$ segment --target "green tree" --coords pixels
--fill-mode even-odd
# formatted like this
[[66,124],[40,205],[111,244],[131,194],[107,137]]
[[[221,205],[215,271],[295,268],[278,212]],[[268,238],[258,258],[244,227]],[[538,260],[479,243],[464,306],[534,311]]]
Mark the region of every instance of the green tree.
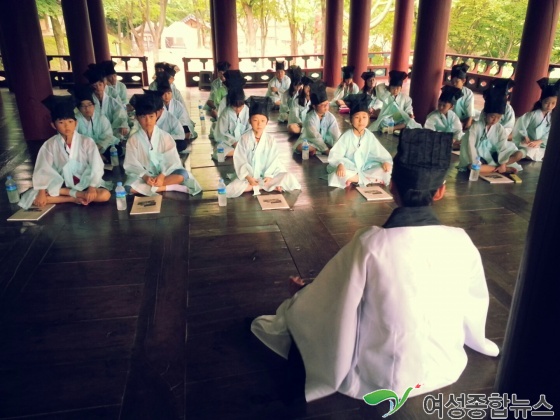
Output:
[[[66,44],[66,37],[65,32],[62,28],[61,20],[62,18],[62,12],[60,0],[36,0],[37,7],[39,16],[43,16],[50,21],[53,31],[53,33],[57,49],[57,53],[60,55],[67,55]],[[67,64],[62,58],[58,60],[61,69],[67,69]]]

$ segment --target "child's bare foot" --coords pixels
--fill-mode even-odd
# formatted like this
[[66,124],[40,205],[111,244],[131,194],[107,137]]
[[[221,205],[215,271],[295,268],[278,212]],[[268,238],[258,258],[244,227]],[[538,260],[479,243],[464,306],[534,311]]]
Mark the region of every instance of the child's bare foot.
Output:
[[289,288],[290,292],[292,295],[299,291],[299,290],[305,286],[305,282],[298,276],[290,276],[289,279]]
[[277,191],[281,193],[283,192],[283,188],[280,186],[278,186],[274,189]]

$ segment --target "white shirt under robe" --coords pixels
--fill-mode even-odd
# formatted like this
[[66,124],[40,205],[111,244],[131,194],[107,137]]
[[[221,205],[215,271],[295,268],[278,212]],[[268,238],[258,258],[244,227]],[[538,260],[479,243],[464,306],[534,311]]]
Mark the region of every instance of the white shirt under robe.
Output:
[[[145,174],[153,177],[163,174],[167,176],[177,169],[184,169],[177,150],[175,142],[170,134],[166,133],[156,125],[154,128],[151,139],[148,139],[146,132],[138,126],[132,133],[127,142],[127,149],[123,166],[127,177],[125,184],[142,194],[147,196],[151,196],[155,195],[158,187],[153,187],[147,184],[142,178]],[[189,171],[188,178],[181,183],[188,188],[189,194],[195,195],[202,191],[199,184]]]
[[453,110],[457,115],[461,121],[462,121],[470,117],[473,118],[475,117],[474,99],[474,94],[470,88],[464,86],[461,91],[462,91],[463,97],[459,98],[454,106]]
[[[232,107],[227,107],[219,116],[214,133],[214,140],[218,143],[223,143],[225,155],[234,150],[234,144],[238,142],[244,133],[251,129],[249,122],[249,108],[245,105],[238,115]],[[217,159],[217,155],[213,157]]]
[[[95,142],[90,138],[82,135],[75,131],[72,140],[71,147],[67,146],[61,135],[57,134],[46,141],[40,148],[35,165],[32,178],[33,188],[24,193],[19,203],[21,207],[26,209],[30,207],[37,196],[39,190],[46,190],[49,195],[55,197],[60,195],[60,189],[64,186],[75,191],[83,191],[90,187],[111,187],[103,181],[104,165]],[[80,181],[75,183],[74,176]]]
[[453,140],[459,140],[463,137],[462,124],[458,117],[452,110],[448,110],[447,114],[445,115],[441,113],[437,110],[433,110],[428,116],[424,125],[424,128],[439,132],[449,133],[453,133]]
[[347,87],[342,87],[339,85],[335,91],[333,98],[333,99],[330,103],[331,106],[335,106],[338,107],[337,100],[342,100],[347,96],[351,94],[355,94],[359,93],[359,88],[357,84],[356,83],[352,83],[352,85]]
[[[233,159],[235,170],[237,177],[226,188],[226,193],[227,197],[231,198],[240,196],[245,190],[249,184],[245,177],[251,176],[260,182],[261,188],[267,191],[271,191],[280,186],[286,191],[291,191],[295,189],[301,189],[301,185],[293,175],[287,172],[285,167],[280,160],[279,153],[275,139],[265,131],[262,135],[258,144],[252,129],[241,136],[241,138],[234,152]],[[272,179],[265,185],[263,182],[266,177]]]
[[[392,158],[390,154],[381,144],[372,132],[366,129],[361,139],[350,129],[340,136],[340,137],[329,153],[328,158],[329,165],[327,166],[328,178],[328,185],[332,187],[345,188],[347,179],[354,177],[357,174],[359,178],[359,186],[366,186],[371,183],[382,183],[389,186],[391,176],[391,172],[385,172],[381,165],[386,162],[392,164]],[[336,173],[338,165],[342,163],[344,165],[346,174],[343,178],[338,177]]]
[[[485,355],[496,356],[500,352],[496,344],[485,338],[485,326],[489,304],[489,295],[479,252],[463,229],[439,225],[435,222],[415,222],[428,219],[430,207],[396,209],[384,227],[363,228],[330,260],[313,282],[282,303],[274,315],[261,316],[253,321],[251,329],[260,340],[279,355],[286,359],[293,339],[302,357],[306,374],[305,391],[306,401],[312,401],[338,392],[360,400],[367,393],[381,389],[391,389],[400,397],[410,387],[421,384],[421,388],[413,390],[410,396],[431,392],[456,382],[465,368],[468,360],[464,345]],[[408,221],[401,226],[388,227],[399,213]]]
[[118,80],[114,86],[109,84],[106,85],[105,93],[117,100],[124,106],[128,103],[127,90],[126,85]]
[[109,120],[100,112],[96,109],[90,121],[89,121],[77,110],[75,110],[75,114],[77,122],[77,131],[84,136],[92,138],[96,144],[100,149],[100,153],[104,153],[109,148],[113,145],[119,144],[119,139],[115,137]]
[[[517,120],[513,133],[513,141],[517,146],[524,153],[525,157],[529,158],[535,161],[542,161],[544,156],[550,130],[551,120],[551,114],[550,112],[545,116],[541,109],[539,109],[526,113]],[[540,147],[534,148],[527,147],[525,144],[525,137],[528,137],[531,141],[540,140],[542,141]]]
[[327,111],[321,120],[315,110],[310,110],[307,114],[303,123],[302,132],[299,139],[294,146],[294,153],[299,144],[302,144],[305,139],[320,152],[324,152],[333,146],[340,136],[340,129],[334,116],[331,112]]
[[93,99],[97,112],[101,111],[103,115],[105,115],[110,122],[115,136],[120,138],[120,129],[122,128],[129,129],[128,122],[128,115],[123,105],[118,101],[105,93],[101,104],[96,95],[93,95]]
[[413,114],[412,99],[407,95],[400,93],[395,97],[390,93],[385,84],[378,84],[376,87],[377,97],[383,104],[381,110],[377,119],[371,123],[368,128],[372,131],[380,131],[383,127],[387,126],[387,119],[392,117],[395,125],[405,123],[407,128],[421,128],[421,125],[409,116]]

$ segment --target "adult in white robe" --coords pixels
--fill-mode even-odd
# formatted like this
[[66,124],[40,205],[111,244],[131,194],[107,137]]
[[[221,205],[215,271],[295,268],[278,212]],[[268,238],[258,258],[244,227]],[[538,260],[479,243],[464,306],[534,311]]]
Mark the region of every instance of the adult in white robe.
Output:
[[35,165],[32,178],[33,188],[23,194],[18,205],[25,209],[29,208],[37,196],[39,190],[46,190],[49,196],[55,197],[59,196],[61,187],[65,186],[72,191],[84,191],[90,187],[111,189],[112,184],[103,182],[104,165],[95,142],[89,137],[84,136],[74,131],[70,148],[59,133],[47,140],[40,148]]
[[[340,136],[340,137],[329,153],[328,158],[329,163],[327,167],[328,177],[328,185],[332,187],[345,188],[347,180],[358,174],[359,185],[364,187],[371,183],[382,183],[389,186],[391,176],[391,172],[385,172],[382,166],[384,162],[392,164],[392,158],[390,154],[381,144],[374,134],[368,130],[364,130],[363,137],[358,137],[351,128]],[[337,176],[337,166],[342,163],[344,165],[345,171],[345,176],[341,177]]]
[[332,148],[340,136],[340,129],[334,115],[327,110],[321,119],[313,108],[307,114],[304,121],[300,137],[294,146],[294,152],[297,152],[298,146],[306,140],[320,152],[328,152],[329,149]]
[[[224,147],[224,152],[226,156],[230,154],[234,151],[234,147],[240,140],[242,135],[251,129],[249,122],[249,109],[245,104],[239,114],[229,105],[219,116],[214,133],[214,140],[218,143],[222,143]],[[214,158],[217,159],[217,155],[214,151]]]
[[[535,161],[542,161],[545,151],[550,131],[551,119],[551,111],[545,114],[541,109],[537,109],[522,115],[517,121],[513,133],[513,141],[520,151],[522,151],[525,157]],[[541,141],[539,147],[528,147],[527,138],[530,141]]]
[[453,133],[453,139],[458,141],[463,137],[462,125],[461,121],[457,115],[452,110],[448,110],[446,114],[442,114],[439,110],[433,110],[428,116],[424,124],[424,128],[432,130],[438,132]]
[[77,124],[76,131],[84,136],[92,138],[97,146],[101,154],[105,153],[112,145],[117,145],[120,143],[118,138],[114,136],[113,130],[109,121],[103,114],[96,109],[93,114],[91,120],[87,120],[77,109],[75,113]]
[[[291,191],[295,189],[301,189],[301,186],[293,174],[288,173],[287,170],[280,160],[279,153],[275,139],[270,134],[265,131],[258,143],[252,129],[242,135],[233,155],[234,166],[237,177],[226,188],[226,194],[228,198],[238,197],[246,190],[249,184],[247,176],[253,177],[265,191],[272,191],[279,187],[286,191]],[[264,183],[264,178],[271,178],[268,182]]]
[[[162,130],[156,124],[150,140],[145,131],[138,125],[129,138],[127,144],[127,150],[123,166],[127,177],[125,184],[141,194],[148,196],[156,195],[158,187],[148,185],[142,177],[146,175],[154,177],[160,174],[167,176],[171,175],[174,171],[184,169],[179,156],[175,143],[171,135]],[[201,192],[202,188],[190,172],[187,171],[189,177],[184,177],[182,185],[187,186],[189,194],[195,195]]]

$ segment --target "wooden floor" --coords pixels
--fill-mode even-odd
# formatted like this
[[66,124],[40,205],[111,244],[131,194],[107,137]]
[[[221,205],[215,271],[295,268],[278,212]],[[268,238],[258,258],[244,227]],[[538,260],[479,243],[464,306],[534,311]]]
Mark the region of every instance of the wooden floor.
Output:
[[[229,200],[227,208],[217,207],[217,178],[233,171],[231,160],[218,166],[210,159],[211,143],[204,133],[194,142],[189,164],[205,191],[195,198],[178,193],[165,193],[161,214],[135,217],[116,210],[115,202],[91,206],[60,205],[36,224],[9,223],[4,220],[16,209],[9,206],[5,193],[0,194],[0,418],[75,419],[364,419],[380,418],[388,409],[388,403],[377,407],[337,394],[306,405],[303,396],[303,380],[297,360],[286,362],[264,347],[249,331],[249,321],[257,315],[271,314],[288,295],[286,279],[294,273],[312,279],[358,228],[383,223],[396,205],[392,203],[368,203],[354,190],[332,189],[320,177],[326,169],[317,158],[304,162],[293,156],[285,124],[278,124],[274,115],[267,129],[276,137],[284,162],[301,182],[302,191],[285,195],[293,210],[263,212],[251,194]],[[443,223],[464,228],[482,253],[491,297],[486,336],[502,345],[517,272],[541,164],[524,164],[523,183],[498,186],[481,181],[473,183],[453,168],[447,178],[447,197],[434,206]],[[14,97],[0,89],[0,180],[12,172],[22,192],[31,185],[33,144],[28,152],[17,121]],[[457,383],[442,390],[446,394],[491,392],[499,360],[467,350],[470,363]],[[409,399],[391,419],[437,419],[422,412],[422,397]],[[186,93],[193,117],[197,117],[196,104],[209,93],[190,88]],[[380,139],[393,155],[396,150],[396,139],[385,135]],[[106,173],[106,179],[120,180],[122,172]],[[262,89],[247,93],[263,93]]]

